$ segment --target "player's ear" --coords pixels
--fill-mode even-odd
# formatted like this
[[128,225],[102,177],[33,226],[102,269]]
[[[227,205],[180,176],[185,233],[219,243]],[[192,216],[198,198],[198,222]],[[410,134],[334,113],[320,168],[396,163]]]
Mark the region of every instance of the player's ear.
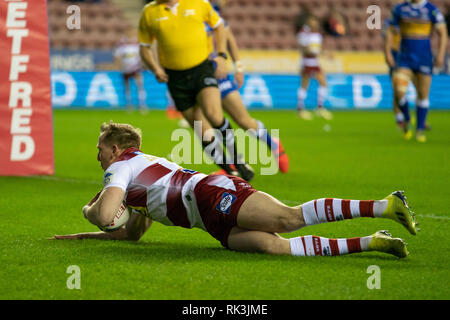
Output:
[[115,143],[112,147],[112,151],[113,155],[117,155],[116,156],[120,153],[120,149],[119,148]]

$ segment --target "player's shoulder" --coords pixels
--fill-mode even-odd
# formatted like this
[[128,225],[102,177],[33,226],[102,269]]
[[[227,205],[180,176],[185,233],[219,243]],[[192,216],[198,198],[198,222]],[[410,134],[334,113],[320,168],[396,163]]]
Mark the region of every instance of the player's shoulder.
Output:
[[436,22],[437,23],[441,23],[445,22],[445,18],[440,10],[438,6],[430,2],[427,2],[426,6],[431,16],[432,20]]
[[152,1],[144,6],[142,10],[142,14],[148,14],[152,12],[152,11],[155,12],[160,4],[159,5],[156,1]]

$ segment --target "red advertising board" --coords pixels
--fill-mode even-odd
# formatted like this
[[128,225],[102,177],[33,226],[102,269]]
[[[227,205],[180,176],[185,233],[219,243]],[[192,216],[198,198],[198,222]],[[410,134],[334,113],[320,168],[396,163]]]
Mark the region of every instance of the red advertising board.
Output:
[[53,126],[51,97],[48,27],[47,20],[47,0],[0,0],[0,145],[0,175],[27,175],[54,174]]

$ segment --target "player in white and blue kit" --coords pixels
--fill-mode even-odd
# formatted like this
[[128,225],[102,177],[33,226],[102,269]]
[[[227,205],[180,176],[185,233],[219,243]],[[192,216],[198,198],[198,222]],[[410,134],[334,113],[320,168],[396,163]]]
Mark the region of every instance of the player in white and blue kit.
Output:
[[[411,0],[397,5],[393,8],[390,32],[395,33],[395,29],[399,30],[401,37],[400,51],[396,61],[389,51],[390,42],[386,45],[387,63],[392,66],[395,65],[394,83],[398,104],[406,119],[410,119],[406,94],[409,82],[412,80],[417,90],[417,99],[416,106],[417,118],[416,139],[420,142],[425,142],[426,138],[424,132],[426,119],[429,107],[429,94],[433,67],[442,67],[446,51],[448,35],[443,15],[436,6],[425,0]],[[433,30],[436,30],[439,36],[439,48],[433,64],[433,56],[431,46],[431,39]],[[410,139],[412,135],[409,123],[407,123],[405,128],[405,139]]]

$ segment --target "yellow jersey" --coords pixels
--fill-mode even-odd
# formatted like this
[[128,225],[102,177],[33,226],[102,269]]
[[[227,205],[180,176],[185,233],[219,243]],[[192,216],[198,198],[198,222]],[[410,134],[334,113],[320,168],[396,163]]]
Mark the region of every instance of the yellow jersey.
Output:
[[159,4],[155,1],[150,3],[144,7],[139,23],[138,34],[138,38],[141,45],[151,45],[155,39],[158,43],[158,54],[161,65],[165,68],[173,70],[184,70],[189,69],[198,65],[206,59],[210,53],[207,34],[205,27],[205,22],[213,28],[217,27],[222,21],[220,17],[212,7],[208,0],[179,0],[176,5],[171,8],[164,3]]

